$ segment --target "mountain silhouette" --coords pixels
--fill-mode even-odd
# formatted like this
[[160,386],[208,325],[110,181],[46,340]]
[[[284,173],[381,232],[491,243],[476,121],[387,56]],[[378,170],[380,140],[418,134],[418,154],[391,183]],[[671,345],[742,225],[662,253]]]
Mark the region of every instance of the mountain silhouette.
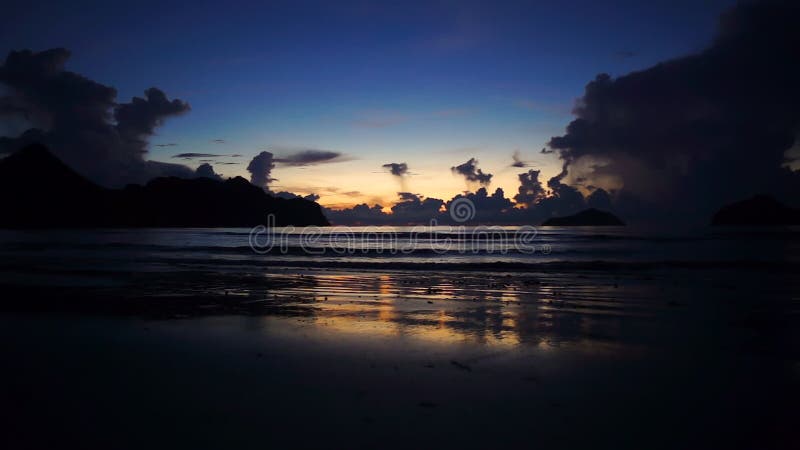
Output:
[[800,225],[800,209],[795,209],[787,206],[770,196],[762,194],[724,206],[712,216],[712,225],[719,226],[767,226]]
[[0,227],[9,228],[104,227],[250,227],[266,223],[268,215],[274,214],[276,226],[300,226],[315,225],[324,226],[329,224],[317,203],[300,198],[288,199],[274,197],[240,177],[220,181],[207,178],[186,179],[171,177],[153,179],[144,186],[130,185],[122,189],[106,189],[95,184],[74,171],[41,145],[34,143],[0,161],[0,187],[3,193],[2,204],[3,214],[0,218]]
[[555,217],[548,219],[542,223],[542,226],[623,226],[626,224],[613,214],[593,208],[589,208],[573,215],[561,217]]

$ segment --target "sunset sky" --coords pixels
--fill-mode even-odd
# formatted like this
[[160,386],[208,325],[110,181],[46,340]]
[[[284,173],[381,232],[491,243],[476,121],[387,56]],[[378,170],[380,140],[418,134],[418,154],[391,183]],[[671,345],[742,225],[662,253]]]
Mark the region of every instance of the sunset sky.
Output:
[[[36,9],[30,1],[9,6],[18,10],[0,17],[0,41],[7,50],[64,47],[72,52],[67,69],[116,88],[119,101],[127,101],[153,85],[191,105],[190,113],[167,120],[150,140],[148,159],[197,167],[201,159],[183,160],[172,155],[189,152],[225,155],[211,158],[217,174],[249,176],[246,163],[263,149],[280,155],[308,149],[342,152],[339,162],[297,167],[278,166],[274,169],[272,189],[319,195],[321,205],[347,206],[362,202],[391,205],[401,190],[446,199],[469,187],[449,169],[474,157],[485,172],[494,174],[490,188],[502,187],[510,197],[518,188],[517,174],[528,169],[510,167],[515,149],[530,168],[541,169],[545,181],[560,171],[561,162],[555,154],[539,154],[550,138],[564,133],[574,103],[598,72],[618,76],[705,48],[713,37],[720,12],[734,1],[700,1],[621,2],[567,1],[545,6],[533,2],[507,3],[502,6],[456,1],[374,6],[369,2],[291,2],[232,7],[228,10],[199,4],[125,3],[66,3]],[[407,162],[410,174],[404,187],[381,166],[393,162]]]

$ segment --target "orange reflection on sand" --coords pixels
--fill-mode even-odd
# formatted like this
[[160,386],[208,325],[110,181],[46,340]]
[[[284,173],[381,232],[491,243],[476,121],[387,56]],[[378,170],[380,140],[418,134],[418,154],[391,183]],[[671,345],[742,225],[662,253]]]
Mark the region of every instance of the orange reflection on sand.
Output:
[[563,279],[538,277],[482,274],[433,274],[365,273],[340,273],[320,272],[298,275],[291,287],[282,290],[282,294],[296,299],[295,307],[303,307],[311,323],[328,332],[364,337],[404,337],[442,343],[474,343],[486,345],[517,345],[524,344],[551,349],[568,342],[611,340],[623,333],[620,315],[638,315],[637,307],[623,312],[618,299],[619,290],[590,281],[571,279],[567,285]]

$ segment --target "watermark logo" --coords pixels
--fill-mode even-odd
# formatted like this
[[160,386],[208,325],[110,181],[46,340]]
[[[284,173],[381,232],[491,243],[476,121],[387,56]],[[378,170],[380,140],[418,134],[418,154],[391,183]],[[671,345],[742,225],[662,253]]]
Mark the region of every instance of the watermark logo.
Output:
[[463,223],[474,219],[476,214],[476,209],[474,204],[470,199],[463,197],[459,197],[451,202],[448,209],[451,219],[457,223]]
[[[313,227],[276,227],[276,217],[270,213],[265,224],[253,227],[249,234],[249,246],[256,254],[294,254],[310,256],[338,256],[359,254],[380,255],[408,255],[417,253],[450,254],[529,254],[540,253],[547,256],[553,250],[547,242],[537,242],[538,230],[531,226],[508,227],[492,226],[439,225],[435,218],[426,226],[404,227]],[[466,221],[476,216],[473,201],[462,198],[451,203],[450,213],[453,220]]]

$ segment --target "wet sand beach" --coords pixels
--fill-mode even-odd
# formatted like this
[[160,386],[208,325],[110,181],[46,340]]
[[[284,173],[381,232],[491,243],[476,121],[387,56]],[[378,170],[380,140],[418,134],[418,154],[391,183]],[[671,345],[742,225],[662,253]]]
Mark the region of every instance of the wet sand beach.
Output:
[[553,448],[797,448],[800,436],[794,423],[800,392],[799,282],[792,268],[744,269],[733,267],[572,270],[558,269],[514,271],[382,270],[288,267],[243,271],[239,268],[151,270],[68,270],[60,274],[40,268],[4,277],[0,332],[6,368],[2,376],[6,448],[35,448],[46,444],[119,447],[268,447],[427,448],[437,446],[480,448],[503,446]]

